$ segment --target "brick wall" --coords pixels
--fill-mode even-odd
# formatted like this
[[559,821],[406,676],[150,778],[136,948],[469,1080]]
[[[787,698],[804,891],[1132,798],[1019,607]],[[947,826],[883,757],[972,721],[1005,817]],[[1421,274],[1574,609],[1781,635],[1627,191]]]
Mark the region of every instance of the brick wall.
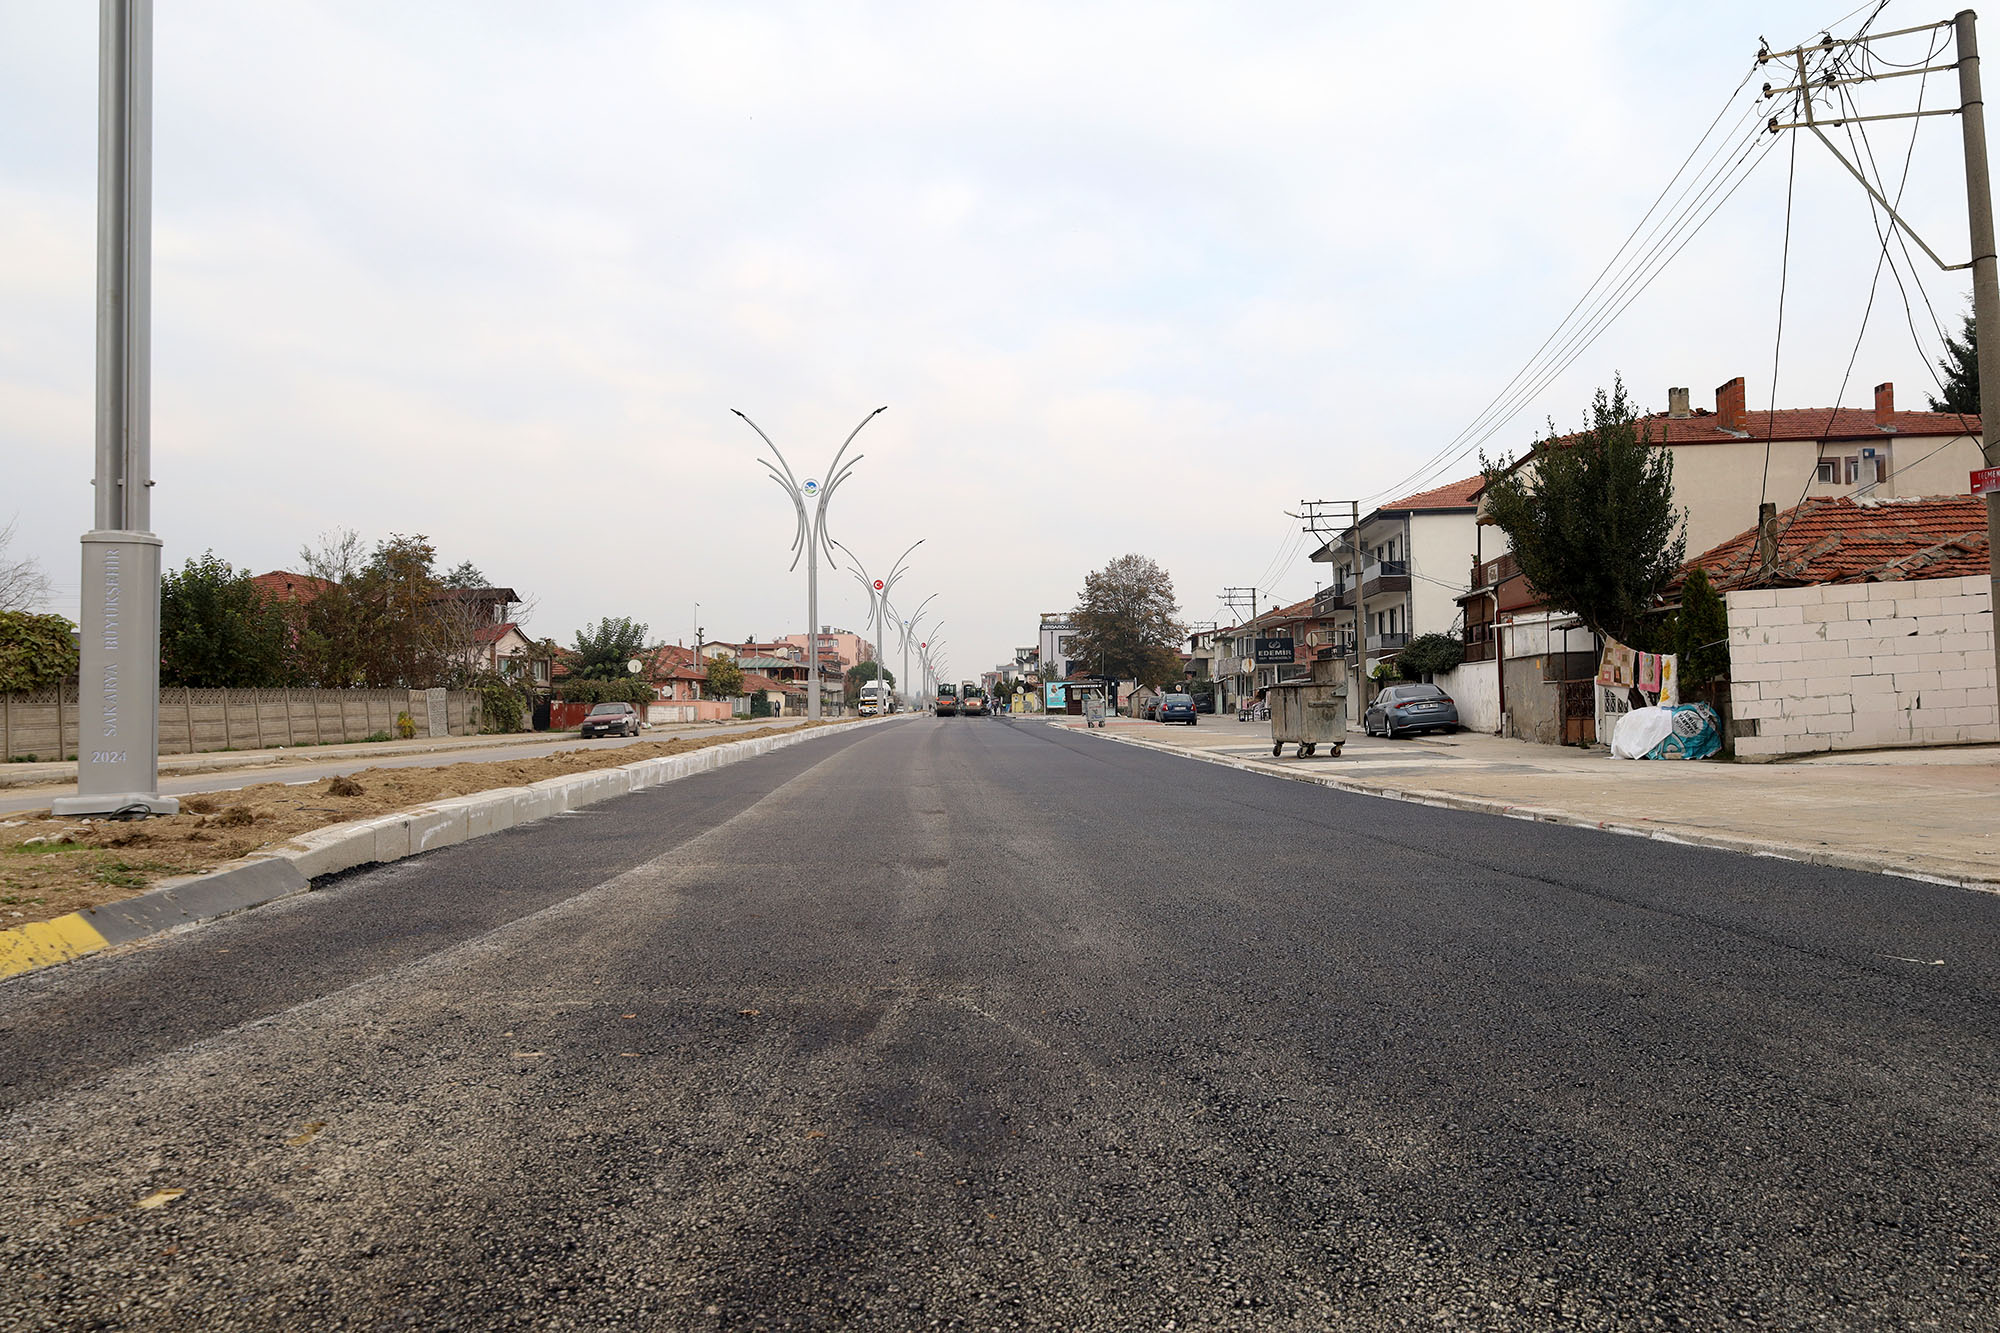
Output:
[[1739,759],[1763,759],[1820,751],[2000,740],[2000,718],[1995,701],[1991,596],[1987,578],[1973,577],[1730,592],[1725,595],[1730,626],[1731,698],[1738,734],[1735,748]]

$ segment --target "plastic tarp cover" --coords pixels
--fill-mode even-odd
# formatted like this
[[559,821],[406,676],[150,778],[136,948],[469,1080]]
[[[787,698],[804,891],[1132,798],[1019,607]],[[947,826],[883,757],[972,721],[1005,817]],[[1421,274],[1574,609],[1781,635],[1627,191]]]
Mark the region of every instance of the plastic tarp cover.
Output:
[[1614,757],[1625,759],[1644,759],[1674,731],[1672,709],[1663,707],[1645,707],[1632,710],[1618,718],[1612,737],[1611,750]]

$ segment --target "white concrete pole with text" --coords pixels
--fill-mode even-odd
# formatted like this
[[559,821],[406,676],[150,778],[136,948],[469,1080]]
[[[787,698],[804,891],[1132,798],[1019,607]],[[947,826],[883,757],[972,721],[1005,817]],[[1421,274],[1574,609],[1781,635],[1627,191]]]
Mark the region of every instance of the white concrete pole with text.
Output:
[[180,803],[158,795],[158,705],[161,542],[150,530],[150,283],[152,0],[101,0],[94,525],[83,537],[78,730],[78,794],[53,801],[55,814],[175,814]]
[[[2000,258],[1996,258],[1995,233],[1974,10],[1958,12],[1955,20],[1970,234],[1975,326],[1979,334],[1978,357],[1981,392],[1982,452],[1985,467],[2000,467],[2000,442],[1984,408],[1984,389],[2000,385]],[[1990,492],[1985,496],[1988,522],[1990,607],[1993,618],[1996,701],[2000,701],[2000,492]]]

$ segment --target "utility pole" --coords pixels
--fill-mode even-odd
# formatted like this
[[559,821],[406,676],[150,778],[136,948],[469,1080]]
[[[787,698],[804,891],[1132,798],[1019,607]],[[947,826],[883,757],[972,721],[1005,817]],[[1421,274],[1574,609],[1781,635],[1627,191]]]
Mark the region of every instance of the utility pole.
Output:
[[179,802],[158,793],[158,702],[161,541],[150,529],[150,293],[152,0],[100,0],[100,47],[94,511],[93,529],[82,536],[77,795],[52,801],[54,814],[137,816],[178,813]]
[[[1997,333],[1980,341],[1978,356],[1981,381],[1981,450],[1986,468],[2000,467],[2000,443],[1985,411],[1983,386],[2000,386],[2000,258],[1996,258],[1995,233],[1974,10],[1959,11],[1954,20],[1958,56],[1962,130],[1968,198],[1975,326]],[[1988,491],[1985,496],[1989,545],[1989,603],[1993,626],[1996,702],[2000,704],[2000,491]]]
[[[1774,114],[1767,125],[1771,132],[1810,130],[1886,212],[1892,226],[1901,228],[1943,271],[1972,270],[1975,327],[1981,332],[1978,355],[1981,390],[1981,452],[1985,468],[2000,467],[2000,442],[1985,410],[1984,391],[2000,384],[2000,257],[1996,257],[1995,231],[1974,10],[1965,9],[1950,20],[1848,39],[1825,38],[1819,43],[1782,52],[1758,51],[1758,62],[1790,61],[1798,82],[1786,88],[1763,87],[1765,98],[1793,94],[1796,120],[1784,124]],[[1902,36],[1933,31],[1949,25],[1954,29],[1956,57],[1954,65],[1896,70],[1896,75],[1927,74],[1957,68],[1961,104],[1956,108],[1869,115],[1868,120],[1912,119],[1950,113],[1960,116],[1965,167],[1971,258],[1964,264],[1946,264],[1821,129],[1823,124],[1844,125],[1852,116],[1818,117],[1813,104],[1814,90],[1874,81],[1874,74],[1836,79],[1831,71],[1808,76],[1807,57]],[[1989,543],[1989,588],[1995,627],[1994,642],[1996,701],[2000,701],[2000,491],[1985,494]]]
[[[802,553],[808,561],[808,720],[819,721],[822,712],[819,659],[820,627],[817,612],[817,571],[820,552],[832,555],[832,540],[826,529],[826,508],[834,491],[850,474],[863,455],[858,455],[843,468],[842,459],[858,433],[878,415],[888,409],[884,405],[864,417],[835,454],[824,485],[812,477],[800,482],[768,435],[740,410],[730,409],[757,433],[778,461],[775,467],[767,460],[758,460],[794,502],[797,520],[791,569],[795,569]],[[814,505],[809,513],[808,501]]]
[[[1304,521],[1303,530],[1314,536],[1336,535],[1344,530],[1348,534],[1353,577],[1350,586],[1352,598],[1354,681],[1363,681],[1365,676],[1365,629],[1361,580],[1362,565],[1359,541],[1360,505],[1357,501],[1311,500],[1301,502],[1303,512],[1287,515]],[[1366,686],[1357,686],[1352,698],[1358,698]],[[1333,526],[1321,526],[1328,521]]]

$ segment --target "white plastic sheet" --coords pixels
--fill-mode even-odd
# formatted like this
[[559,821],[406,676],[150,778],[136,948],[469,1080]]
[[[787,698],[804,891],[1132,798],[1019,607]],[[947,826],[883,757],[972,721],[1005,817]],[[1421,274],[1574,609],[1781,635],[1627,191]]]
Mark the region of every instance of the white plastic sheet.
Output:
[[1672,710],[1664,707],[1645,707],[1632,710],[1619,718],[1613,732],[1611,748],[1614,757],[1637,760],[1645,758],[1652,750],[1671,735],[1673,730]]

